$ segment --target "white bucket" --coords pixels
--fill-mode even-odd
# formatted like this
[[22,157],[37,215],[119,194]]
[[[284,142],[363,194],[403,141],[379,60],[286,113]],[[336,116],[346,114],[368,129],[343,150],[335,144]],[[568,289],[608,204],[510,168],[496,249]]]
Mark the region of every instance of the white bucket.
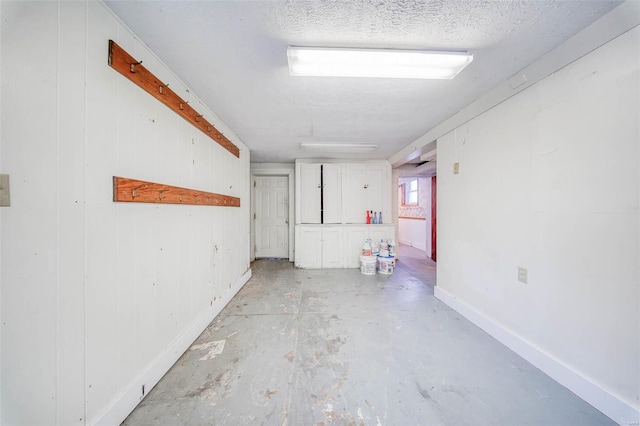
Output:
[[376,265],[377,261],[376,257],[372,256],[360,256],[361,273],[365,275],[376,275]]
[[378,273],[385,274],[389,275],[393,273],[395,262],[395,257],[391,256],[378,256]]

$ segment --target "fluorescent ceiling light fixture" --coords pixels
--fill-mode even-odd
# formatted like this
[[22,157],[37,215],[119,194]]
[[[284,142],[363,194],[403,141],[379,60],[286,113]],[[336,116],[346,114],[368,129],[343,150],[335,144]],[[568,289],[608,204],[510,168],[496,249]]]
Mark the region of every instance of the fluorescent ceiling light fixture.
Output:
[[374,144],[339,143],[302,143],[300,148],[307,150],[319,152],[329,152],[352,153],[369,153],[374,151],[379,147]]
[[449,52],[406,50],[376,49],[327,48],[315,47],[297,47],[289,46],[287,50],[289,68],[291,76],[327,76],[360,77],[404,78],[427,79],[452,79],[473,60],[473,55],[466,52]]

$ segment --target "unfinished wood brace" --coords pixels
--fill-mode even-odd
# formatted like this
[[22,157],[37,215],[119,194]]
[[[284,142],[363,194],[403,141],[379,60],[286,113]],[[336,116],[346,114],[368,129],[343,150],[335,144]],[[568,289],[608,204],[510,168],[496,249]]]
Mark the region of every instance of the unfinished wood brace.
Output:
[[234,144],[219,131],[200,114],[165,84],[158,79],[142,65],[142,61],[138,61],[131,56],[116,43],[112,40],[109,40],[109,47],[108,64],[114,69],[168,107],[204,133],[235,156],[239,158],[239,148]]
[[152,203],[175,204],[216,206],[240,207],[240,198],[208,192],[150,182],[113,176],[113,202],[133,202]]

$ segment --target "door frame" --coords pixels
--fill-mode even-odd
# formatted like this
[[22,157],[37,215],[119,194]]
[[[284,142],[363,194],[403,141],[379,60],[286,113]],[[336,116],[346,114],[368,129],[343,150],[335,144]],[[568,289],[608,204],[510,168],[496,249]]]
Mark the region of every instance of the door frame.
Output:
[[424,222],[427,228],[426,239],[427,250],[430,245],[430,251],[427,251],[427,257],[436,262],[437,248],[437,176],[435,173],[426,175],[399,169],[393,169],[392,174],[392,197],[395,201],[392,205],[393,222],[396,229],[396,241],[400,242],[399,235],[399,204],[400,200],[398,186],[401,178],[413,178],[426,179],[427,183],[430,187],[430,203],[426,208],[430,209],[431,215],[430,220]]
[[430,234],[431,242],[431,252],[430,256],[433,261],[437,263],[437,176],[432,176],[430,184],[431,184],[431,236]]
[[295,212],[294,208],[295,204],[294,180],[295,172],[294,164],[284,164],[274,163],[275,164],[260,163],[250,164],[251,178],[251,199],[250,218],[251,222],[250,227],[250,261],[254,261],[256,257],[255,237],[256,231],[255,227],[256,201],[256,189],[255,185],[256,181],[256,177],[269,176],[288,177],[288,202],[289,224],[288,259],[291,263],[294,260]]

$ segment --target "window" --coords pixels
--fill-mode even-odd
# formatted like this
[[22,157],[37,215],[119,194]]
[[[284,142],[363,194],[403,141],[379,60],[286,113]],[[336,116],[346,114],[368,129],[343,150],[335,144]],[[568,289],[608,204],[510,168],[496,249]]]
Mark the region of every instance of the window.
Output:
[[403,206],[418,206],[418,182],[417,178],[412,180],[407,182],[401,185],[402,203]]

